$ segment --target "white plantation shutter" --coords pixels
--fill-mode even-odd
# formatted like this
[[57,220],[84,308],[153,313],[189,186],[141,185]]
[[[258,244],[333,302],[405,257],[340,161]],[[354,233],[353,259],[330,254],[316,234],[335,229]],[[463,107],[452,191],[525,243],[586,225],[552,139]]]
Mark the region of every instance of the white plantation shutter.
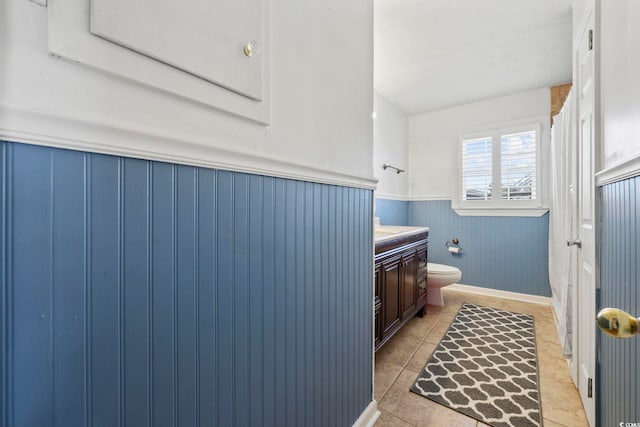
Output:
[[492,195],[492,176],[493,172],[492,163],[492,137],[487,137],[465,140],[462,141],[462,163],[461,167],[462,179],[462,200],[490,200]]
[[521,215],[527,210],[538,212],[543,211],[544,196],[539,175],[541,149],[541,123],[530,124],[498,128],[478,132],[460,137],[460,175],[458,195],[451,203],[457,213],[474,215],[486,212],[493,212],[502,215],[504,210],[510,214]]
[[536,200],[536,167],[537,169],[536,160],[537,155],[536,144],[536,130],[508,134],[500,136],[501,180],[501,200]]

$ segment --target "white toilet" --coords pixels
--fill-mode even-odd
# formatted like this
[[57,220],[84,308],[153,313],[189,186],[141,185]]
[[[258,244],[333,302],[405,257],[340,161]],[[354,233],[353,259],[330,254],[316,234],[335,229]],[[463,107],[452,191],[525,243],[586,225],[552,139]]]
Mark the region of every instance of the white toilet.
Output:
[[427,263],[427,300],[429,305],[443,306],[444,302],[441,290],[444,287],[456,283],[461,279],[462,275],[461,271],[455,267],[447,265],[432,263]]

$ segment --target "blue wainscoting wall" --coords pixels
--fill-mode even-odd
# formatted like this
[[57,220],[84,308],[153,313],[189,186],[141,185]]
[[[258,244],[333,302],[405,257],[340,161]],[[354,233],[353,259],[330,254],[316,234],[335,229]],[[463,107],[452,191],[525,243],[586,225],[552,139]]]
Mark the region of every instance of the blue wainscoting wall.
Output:
[[408,225],[409,217],[409,208],[410,202],[406,201],[392,200],[376,198],[375,201],[375,216],[380,218],[380,223],[383,225],[399,225],[404,226]]
[[2,244],[0,262],[2,427],[90,426],[351,426],[372,398],[372,191],[111,156],[0,142]]
[[[614,307],[620,308],[635,316],[640,314],[640,176],[604,186],[601,191],[602,199],[600,275],[599,308]],[[640,399],[640,370],[637,365],[640,352],[640,341],[639,337],[628,339],[614,339],[598,331],[598,344],[599,412],[599,426],[617,426],[623,423],[640,423],[640,410],[638,406]]]
[[[548,214],[541,217],[496,217],[460,216],[452,210],[450,201],[414,201],[409,204],[409,226],[430,226],[428,258],[430,262],[452,265],[461,269],[463,275],[460,283],[500,290],[543,296],[551,296],[548,274]],[[452,254],[448,252],[444,242],[457,237],[463,250],[461,254]]]

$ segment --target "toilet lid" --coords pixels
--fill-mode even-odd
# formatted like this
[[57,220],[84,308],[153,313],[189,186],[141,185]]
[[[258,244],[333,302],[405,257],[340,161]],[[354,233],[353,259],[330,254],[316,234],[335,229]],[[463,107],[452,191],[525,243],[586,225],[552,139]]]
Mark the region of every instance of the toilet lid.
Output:
[[458,268],[452,266],[440,264],[432,263],[427,263],[427,272],[432,275],[445,274],[453,274],[461,272]]

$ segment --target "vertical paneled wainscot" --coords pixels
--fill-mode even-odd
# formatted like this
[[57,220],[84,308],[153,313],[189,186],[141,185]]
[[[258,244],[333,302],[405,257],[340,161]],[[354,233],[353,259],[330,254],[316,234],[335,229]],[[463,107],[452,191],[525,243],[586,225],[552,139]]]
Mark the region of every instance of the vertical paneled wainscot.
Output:
[[2,245],[0,294],[2,399],[1,427],[94,426],[351,426],[372,400],[372,191],[128,158],[0,142]]
[[[603,186],[601,190],[602,213],[601,220],[601,279],[599,309],[607,307],[619,308],[635,316],[640,314],[640,177],[635,177]],[[640,354],[640,337],[625,339],[615,339],[598,332],[599,396],[599,425],[606,426],[640,422],[640,410],[637,404],[640,400],[640,370],[637,366],[638,358]]]
[[[549,218],[547,214],[540,217],[480,216],[460,216],[452,209],[450,200],[412,201],[409,206],[409,226],[429,226],[431,249],[429,255],[430,262],[454,266],[462,271],[462,280],[464,284],[511,292],[542,296],[551,296],[548,269],[548,252]],[[455,237],[459,239],[464,250],[461,254],[450,254],[445,243]]]

